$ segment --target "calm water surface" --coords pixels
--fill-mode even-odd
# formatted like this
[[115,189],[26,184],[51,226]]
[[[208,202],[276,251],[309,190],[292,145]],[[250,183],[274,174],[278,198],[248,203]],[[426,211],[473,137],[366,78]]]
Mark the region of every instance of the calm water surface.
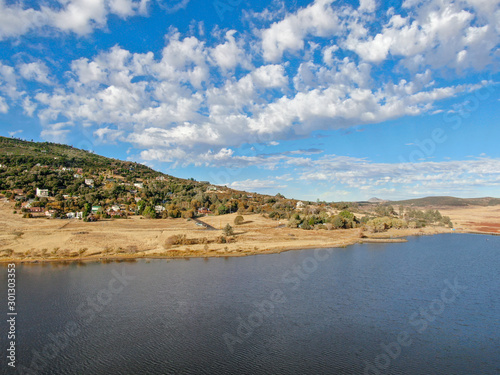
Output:
[[[221,259],[159,260],[101,264],[97,263],[62,265],[17,265],[17,369],[29,368],[38,374],[447,374],[500,374],[500,237],[450,234],[436,236],[411,238],[408,243],[355,245],[344,249],[292,251],[280,254]],[[2,302],[2,374],[16,373],[6,367],[6,302]],[[0,301],[5,301],[7,272],[1,267]],[[69,328],[73,337],[65,333]]]

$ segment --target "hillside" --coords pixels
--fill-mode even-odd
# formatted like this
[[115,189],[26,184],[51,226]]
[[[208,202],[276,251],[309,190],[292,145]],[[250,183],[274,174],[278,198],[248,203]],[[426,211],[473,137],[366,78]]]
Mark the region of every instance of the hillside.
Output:
[[56,217],[65,217],[69,214],[93,220],[110,217],[120,218],[138,214],[151,218],[168,217],[192,217],[199,213],[207,214],[211,213],[224,214],[238,211],[247,212],[273,212],[273,205],[280,201],[280,214],[273,214],[278,218],[287,211],[291,212],[295,207],[297,201],[286,199],[280,195],[274,197],[258,194],[252,194],[189,179],[185,180],[161,173],[141,164],[104,157],[93,153],[66,145],[44,142],[32,142],[0,137],[0,193],[7,198],[17,200],[16,206],[28,217],[45,215]]
[[394,201],[389,202],[394,205],[411,205],[419,207],[425,207],[456,206],[492,206],[500,204],[500,199],[498,198],[487,197],[481,198],[459,198],[448,196],[432,196],[428,197],[408,200]]
[[[419,228],[429,225],[451,225],[450,219],[441,215],[435,210],[419,211],[412,207],[396,212],[392,206],[379,199],[371,199],[377,202],[366,205],[355,203],[300,202],[280,195],[271,196],[234,190],[223,186],[215,186],[207,182],[181,179],[161,173],[141,164],[108,158],[66,145],[44,142],[32,142],[0,137],[0,195],[14,203],[14,212],[26,218],[75,218],[91,221],[107,219],[124,219],[136,216],[153,219],[180,218],[190,219],[208,215],[243,214],[259,214],[277,221],[283,220],[290,228],[315,229],[339,229],[364,228],[378,232],[393,228]],[[439,197],[430,197],[422,200],[406,201],[407,206],[414,202],[431,204],[445,201]],[[458,198],[444,197],[454,201]]]

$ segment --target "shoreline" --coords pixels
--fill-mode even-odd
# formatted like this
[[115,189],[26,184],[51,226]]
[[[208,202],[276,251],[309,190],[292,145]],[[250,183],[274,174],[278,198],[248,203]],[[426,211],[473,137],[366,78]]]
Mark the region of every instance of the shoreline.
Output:
[[[356,244],[385,243],[403,243],[408,242],[407,237],[421,236],[424,235],[428,236],[449,233],[469,234],[492,235],[500,235],[497,233],[481,232],[469,230],[462,230],[451,232],[447,230],[443,230],[430,233],[418,232],[397,237],[392,236],[387,238],[375,237],[358,238],[356,241],[345,241],[341,244],[312,244],[298,247],[292,246],[277,247],[259,251],[252,250],[242,251],[238,251],[234,250],[221,252],[217,251],[197,252],[193,251],[173,250],[171,255],[159,254],[147,254],[143,251],[142,254],[119,254],[107,256],[94,256],[43,258],[25,259],[14,258],[0,259],[0,266],[8,263],[25,264],[40,264],[61,263],[65,264],[70,263],[99,262],[103,263],[114,262],[131,262],[139,260],[149,260],[164,259],[168,260],[177,259],[206,258],[216,258],[239,257],[272,254],[277,254],[290,251],[314,249],[327,248],[345,248]],[[173,254],[177,251],[177,255]]]

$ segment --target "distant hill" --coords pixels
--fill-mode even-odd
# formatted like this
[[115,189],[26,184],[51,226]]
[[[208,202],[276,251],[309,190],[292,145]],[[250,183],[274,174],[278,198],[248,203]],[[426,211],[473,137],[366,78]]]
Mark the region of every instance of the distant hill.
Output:
[[397,201],[391,201],[391,204],[396,205],[402,204],[403,205],[412,205],[420,207],[431,206],[469,206],[474,205],[481,206],[485,206],[500,205],[500,199],[498,198],[487,197],[481,198],[460,198],[449,196],[431,196],[429,197]]
[[388,201],[389,200],[385,200],[375,197],[373,197],[369,199],[368,202],[373,203],[383,203]]

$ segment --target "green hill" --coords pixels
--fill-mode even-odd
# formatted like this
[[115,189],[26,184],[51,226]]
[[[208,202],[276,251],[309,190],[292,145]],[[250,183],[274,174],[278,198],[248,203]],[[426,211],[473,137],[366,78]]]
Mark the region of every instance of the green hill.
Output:
[[[0,137],[0,193],[8,198],[17,200],[16,208],[21,208],[25,214],[31,214],[31,206],[53,211],[55,216],[59,215],[63,216],[70,212],[83,212],[84,216],[89,216],[94,205],[96,217],[125,217],[130,214],[140,214],[147,217],[194,217],[200,209],[205,208],[206,212],[221,214],[233,212],[272,212],[275,204],[280,201],[280,213],[273,215],[278,219],[295,208],[296,201],[287,199],[280,195],[275,197],[258,194],[252,194],[189,179],[182,179],[161,173],[141,164],[104,157],[93,153],[66,145],[46,142],[32,142],[15,139]],[[28,201],[30,207],[26,207]]]

